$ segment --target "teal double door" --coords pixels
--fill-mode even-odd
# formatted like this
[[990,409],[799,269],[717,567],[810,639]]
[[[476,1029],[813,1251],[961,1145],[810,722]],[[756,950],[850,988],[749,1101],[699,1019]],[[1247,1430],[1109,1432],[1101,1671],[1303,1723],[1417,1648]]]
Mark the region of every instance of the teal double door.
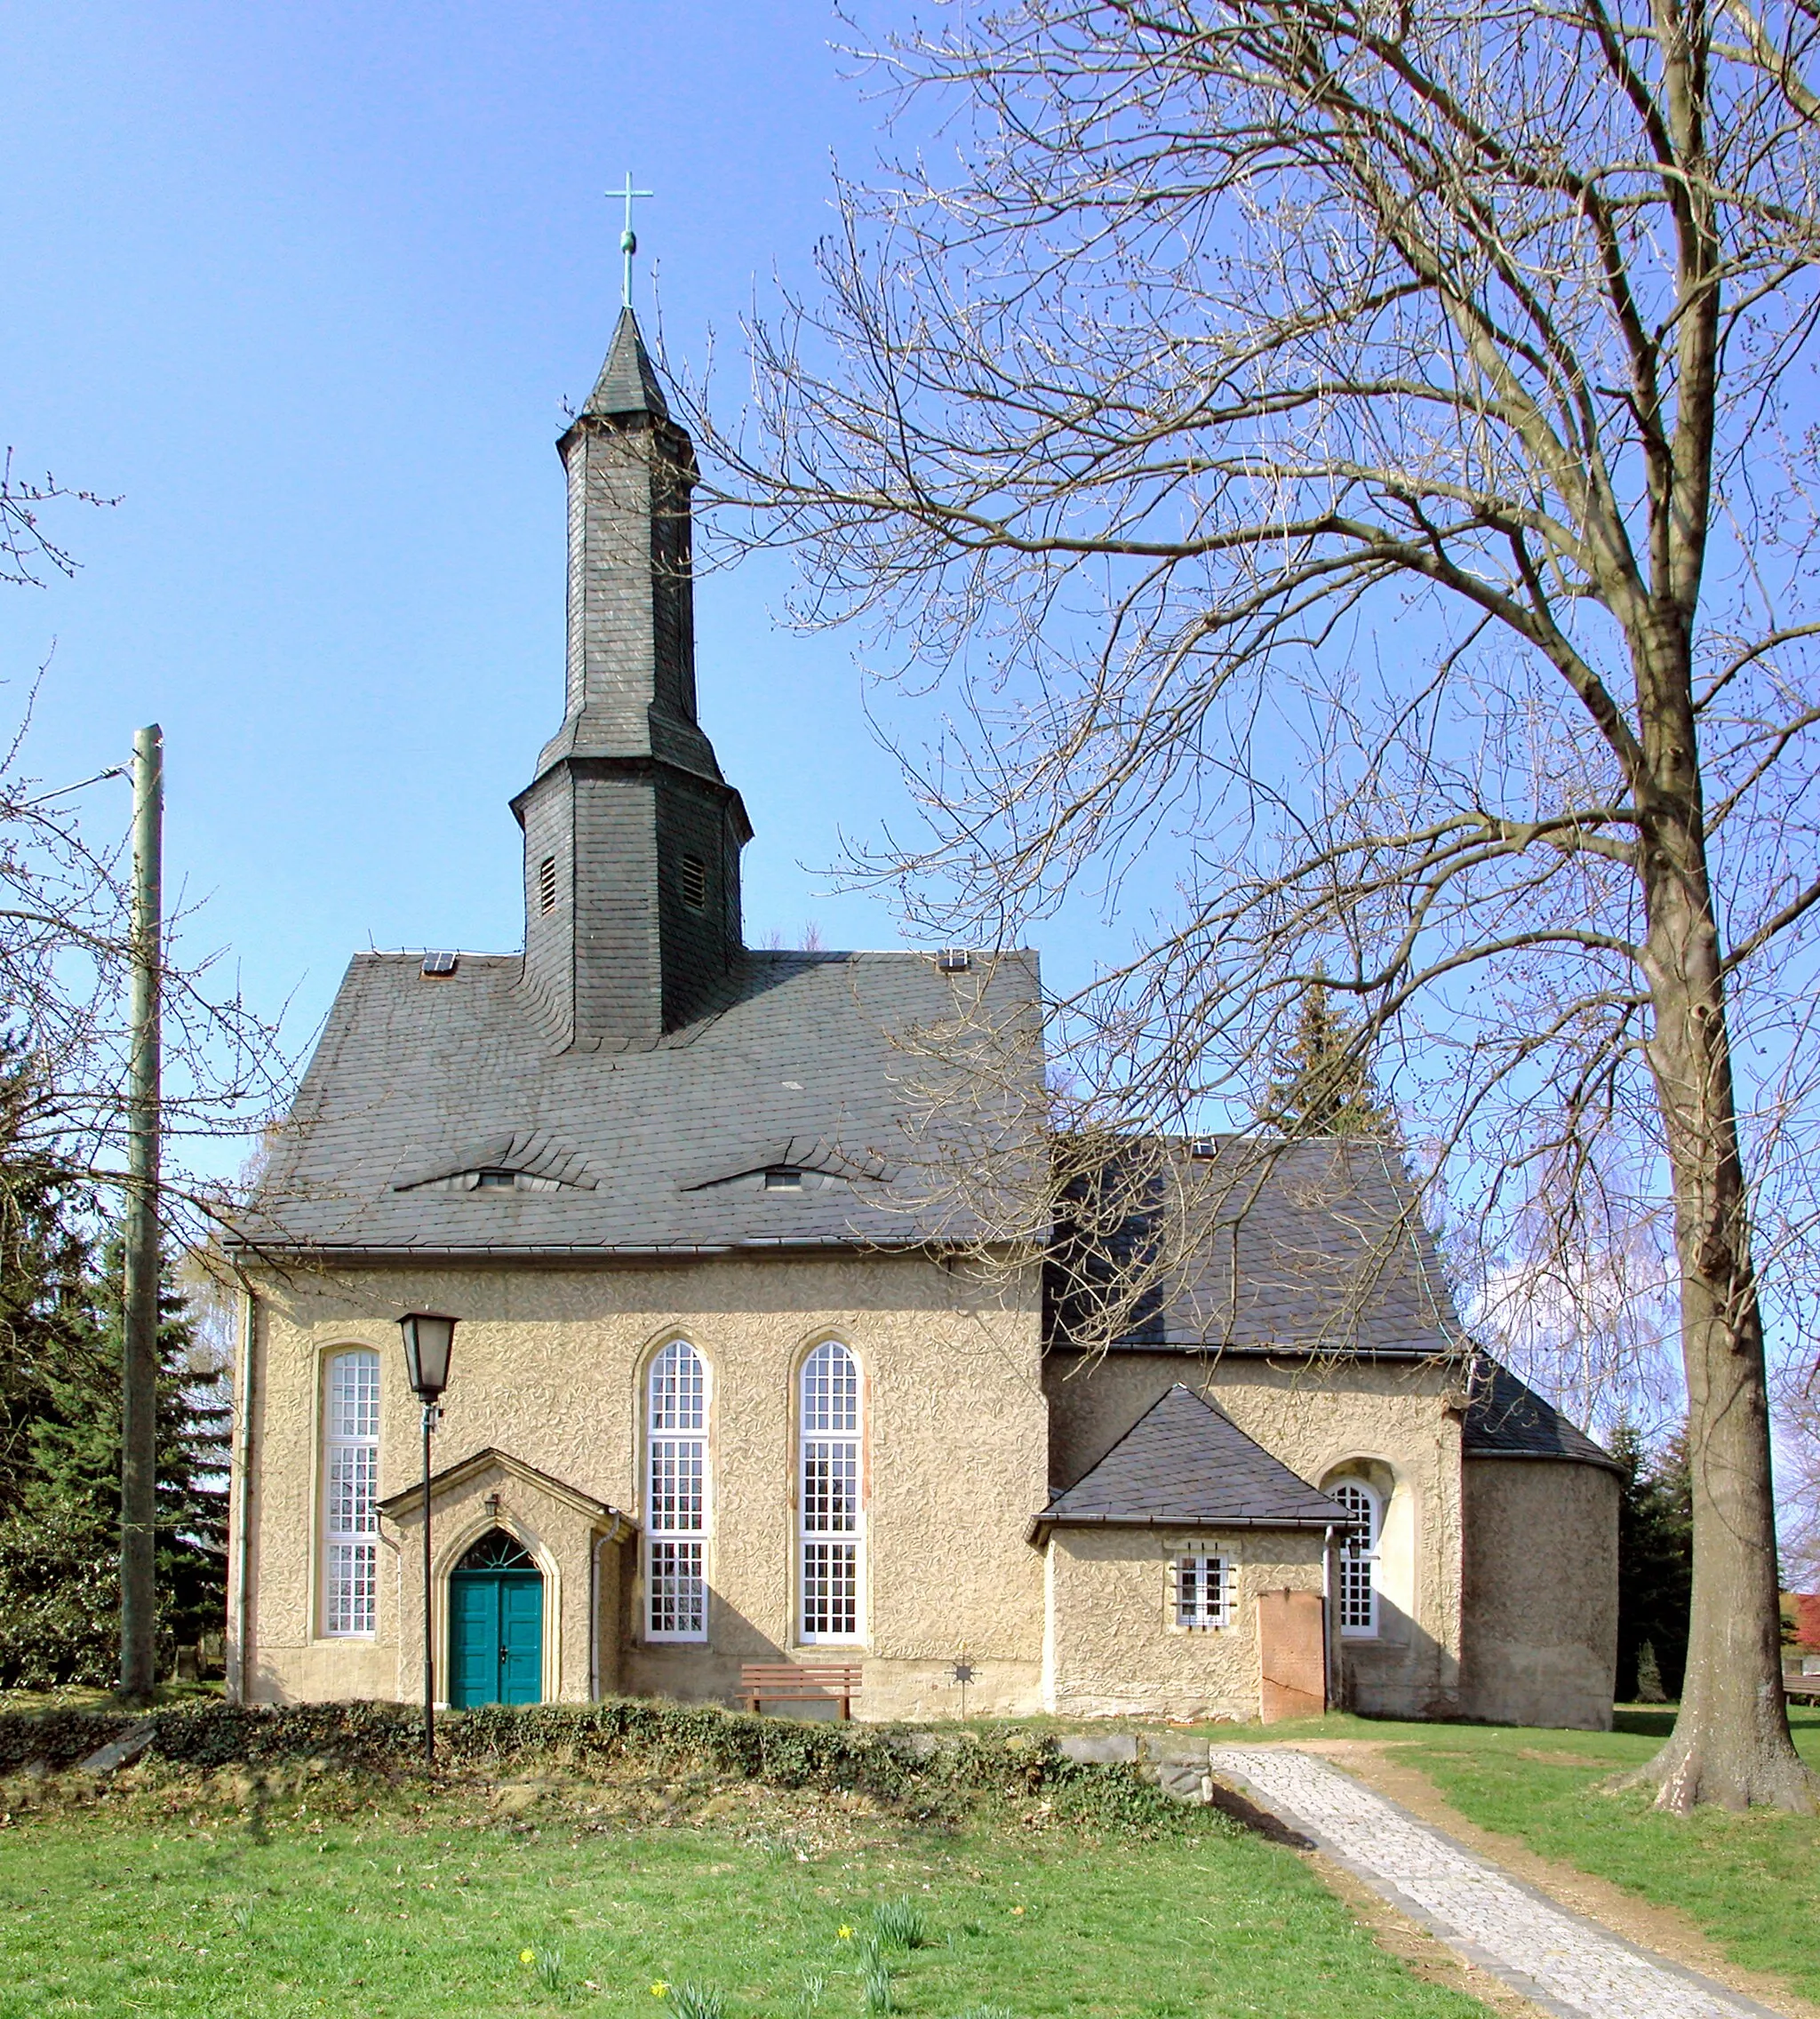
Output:
[[522,1704],[539,1702],[542,1693],[543,1577],[535,1568],[463,1568],[453,1571],[450,1584],[451,1704],[457,1708],[491,1704]]

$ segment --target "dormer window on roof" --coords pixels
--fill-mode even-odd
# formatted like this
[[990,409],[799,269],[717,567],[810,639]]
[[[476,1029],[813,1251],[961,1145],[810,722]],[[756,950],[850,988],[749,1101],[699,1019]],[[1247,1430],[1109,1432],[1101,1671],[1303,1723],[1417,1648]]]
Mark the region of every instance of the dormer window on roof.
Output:
[[802,1191],[803,1187],[803,1171],[798,1167],[772,1166],[764,1170],[764,1188],[769,1191]]
[[517,1180],[516,1173],[509,1169],[483,1169],[475,1173],[475,1182],[476,1189],[508,1189],[515,1187]]

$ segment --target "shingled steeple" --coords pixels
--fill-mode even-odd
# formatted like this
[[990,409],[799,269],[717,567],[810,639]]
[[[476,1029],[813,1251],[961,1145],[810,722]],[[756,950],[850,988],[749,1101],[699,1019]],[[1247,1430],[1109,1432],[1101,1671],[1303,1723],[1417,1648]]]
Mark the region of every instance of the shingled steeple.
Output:
[[557,444],[567,473],[569,541],[566,708],[563,723],[540,754],[533,783],[512,802],[525,835],[526,981],[569,1046],[618,1049],[644,1047],[697,1017],[716,997],[740,950],[738,853],[751,832],[739,795],[726,783],[696,718],[690,514],[696,465],[689,435],[674,423],[631,308],[624,309],[591,397]]

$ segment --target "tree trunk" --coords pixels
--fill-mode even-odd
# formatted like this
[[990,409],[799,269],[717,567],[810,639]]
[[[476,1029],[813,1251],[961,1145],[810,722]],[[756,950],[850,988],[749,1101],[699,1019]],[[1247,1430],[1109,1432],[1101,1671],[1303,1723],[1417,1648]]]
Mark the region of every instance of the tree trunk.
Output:
[[1749,1209],[1738,1133],[1720,941],[1711,899],[1691,713],[1673,706],[1646,740],[1646,757],[1656,758],[1655,789],[1639,794],[1653,1031],[1648,1050],[1662,1112],[1675,1201],[1694,1536],[1690,1638],[1680,1709],[1668,1744],[1633,1780],[1657,1785],[1656,1806],[1682,1813],[1702,1800],[1736,1809],[1759,1803],[1811,1812],[1816,1789],[1791,1740],[1783,1688],[1768,1404],[1761,1316],[1751,1257]]

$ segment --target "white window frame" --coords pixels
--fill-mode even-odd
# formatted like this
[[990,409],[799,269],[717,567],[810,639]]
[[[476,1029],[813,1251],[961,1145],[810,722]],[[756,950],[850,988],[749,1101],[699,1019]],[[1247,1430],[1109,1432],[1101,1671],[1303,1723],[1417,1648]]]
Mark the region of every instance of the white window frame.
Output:
[[1339,1555],[1337,1610],[1343,1638],[1375,1639],[1379,1632],[1379,1600],[1377,1578],[1384,1502],[1377,1489],[1360,1478],[1349,1476],[1332,1483],[1327,1490],[1345,1505],[1356,1520],[1362,1513],[1365,1525],[1343,1537]]
[[706,1359],[686,1339],[669,1341],[652,1359],[646,1377],[645,1449],[643,1476],[645,1498],[643,1637],[652,1643],[703,1643],[708,1639],[708,1599],[706,1557],[710,1520],[709,1373]]
[[796,1474],[797,1533],[795,1556],[798,1639],[801,1645],[852,1645],[863,1641],[865,1626],[864,1393],[858,1361],[842,1342],[823,1341],[804,1360],[797,1376],[798,1440]]
[[1177,1556],[1172,1566],[1172,1609],[1175,1626],[1185,1632],[1218,1631],[1233,1626],[1234,1615],[1233,1576],[1230,1559],[1217,1552],[1195,1552]]
[[380,1355],[371,1348],[341,1349],[329,1356],[323,1377],[321,1592],[323,1638],[372,1639],[377,1632],[377,1496],[380,1399]]

